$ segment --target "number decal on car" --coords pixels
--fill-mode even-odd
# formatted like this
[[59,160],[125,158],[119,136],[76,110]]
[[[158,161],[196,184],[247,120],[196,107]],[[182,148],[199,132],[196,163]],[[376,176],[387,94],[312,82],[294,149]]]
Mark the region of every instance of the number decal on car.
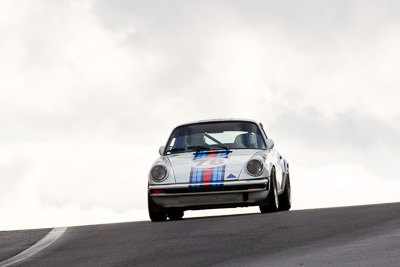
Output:
[[199,167],[206,168],[215,167],[219,166],[224,165],[227,163],[227,159],[225,158],[201,158],[203,159],[194,160],[193,162],[195,167]]

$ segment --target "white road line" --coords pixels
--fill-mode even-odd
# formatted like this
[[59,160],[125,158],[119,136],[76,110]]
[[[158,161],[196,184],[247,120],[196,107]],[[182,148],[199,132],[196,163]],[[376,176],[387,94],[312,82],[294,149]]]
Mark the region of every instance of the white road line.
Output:
[[0,263],[0,267],[4,267],[21,261],[28,258],[42,250],[50,245],[60,237],[62,236],[65,231],[66,231],[67,227],[62,227],[58,228],[55,228],[51,231],[34,245],[25,250],[13,257],[8,259],[1,262]]

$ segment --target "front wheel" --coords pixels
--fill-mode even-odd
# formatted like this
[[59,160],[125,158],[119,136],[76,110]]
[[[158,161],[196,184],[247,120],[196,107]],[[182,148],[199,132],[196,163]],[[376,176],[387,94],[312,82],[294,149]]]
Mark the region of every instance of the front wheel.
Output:
[[154,222],[165,221],[167,217],[166,213],[161,207],[154,203],[154,202],[149,195],[148,198],[148,210],[150,219]]
[[267,197],[267,201],[266,205],[262,204],[259,206],[261,213],[267,213],[276,212],[279,208],[279,199],[277,189],[276,180],[275,169],[273,169],[271,173],[270,182],[270,190]]

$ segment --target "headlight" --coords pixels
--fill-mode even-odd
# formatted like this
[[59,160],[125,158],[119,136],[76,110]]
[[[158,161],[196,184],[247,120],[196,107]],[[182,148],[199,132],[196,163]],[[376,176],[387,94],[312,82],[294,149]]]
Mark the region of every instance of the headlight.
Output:
[[247,169],[250,174],[256,176],[260,174],[262,172],[263,168],[263,163],[259,160],[255,159],[251,159],[247,164]]
[[155,165],[151,170],[151,177],[152,177],[154,181],[159,182],[163,181],[165,178],[167,174],[167,172],[166,167],[165,167],[162,165]]

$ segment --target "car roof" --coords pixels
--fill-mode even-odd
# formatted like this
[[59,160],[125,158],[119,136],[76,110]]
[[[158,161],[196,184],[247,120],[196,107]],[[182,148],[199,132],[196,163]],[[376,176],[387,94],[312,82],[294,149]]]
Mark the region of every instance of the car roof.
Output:
[[222,118],[218,119],[211,119],[195,121],[181,124],[177,126],[175,128],[187,125],[195,124],[210,123],[214,123],[230,121],[237,121],[246,122],[250,122],[258,124],[260,124],[258,121],[247,119],[228,118],[227,118]]

